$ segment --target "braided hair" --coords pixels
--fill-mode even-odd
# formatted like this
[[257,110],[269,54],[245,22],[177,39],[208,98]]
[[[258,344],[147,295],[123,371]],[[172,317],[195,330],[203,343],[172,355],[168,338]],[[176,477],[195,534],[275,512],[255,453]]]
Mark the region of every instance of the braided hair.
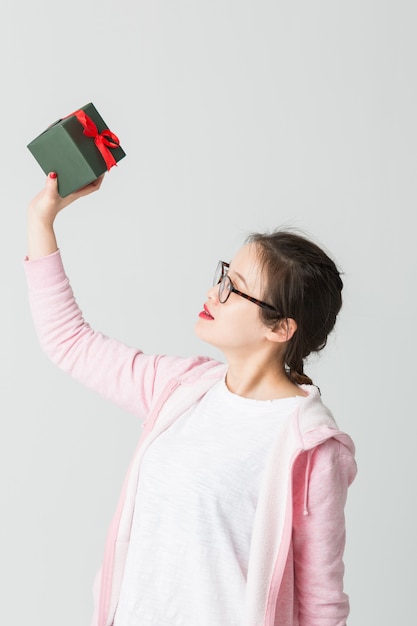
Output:
[[270,233],[253,233],[248,236],[246,242],[255,244],[266,278],[266,289],[263,297],[279,312],[278,317],[273,311],[264,308],[260,310],[262,321],[273,328],[279,320],[290,318],[294,319],[297,325],[297,329],[289,341],[284,357],[286,370],[290,379],[297,384],[312,384],[312,380],[304,373],[304,360],[309,354],[322,350],[326,345],[328,336],[334,327],[337,315],[341,308],[343,283],[339,272],[333,260],[317,245],[302,235],[286,230],[277,230]]

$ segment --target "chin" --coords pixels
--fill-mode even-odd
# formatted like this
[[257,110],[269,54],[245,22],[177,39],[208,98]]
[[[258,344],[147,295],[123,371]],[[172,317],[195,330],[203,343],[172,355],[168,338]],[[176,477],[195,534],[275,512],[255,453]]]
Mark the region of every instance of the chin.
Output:
[[201,324],[200,320],[198,320],[195,325],[194,330],[196,336],[200,339],[206,342],[211,343],[207,341],[207,334],[209,333],[206,333],[204,328],[202,328],[202,324]]
[[[216,348],[220,348],[210,335],[209,329],[199,320],[195,324],[194,330],[195,334],[199,339],[208,344]],[[207,322],[204,323],[207,324]]]

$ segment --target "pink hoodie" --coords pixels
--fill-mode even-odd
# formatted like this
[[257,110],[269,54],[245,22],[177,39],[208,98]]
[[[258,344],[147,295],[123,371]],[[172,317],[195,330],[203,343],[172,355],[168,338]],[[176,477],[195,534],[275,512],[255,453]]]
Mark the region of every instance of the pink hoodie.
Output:
[[[329,410],[322,404],[318,390],[312,386],[303,386],[308,396],[281,429],[265,472],[255,518],[249,562],[244,626],[344,626],[349,612],[348,598],[343,591],[343,555],[345,540],[344,508],[348,488],[355,476],[354,446],[350,438],[339,430]],[[34,322],[43,350],[57,365],[87,386],[143,419],[143,433],[131,462],[116,511],[108,533],[103,563],[95,584],[96,606],[91,626],[111,626],[115,615],[130,535],[135,496],[142,457],[148,445],[226,373],[226,365],[204,357],[186,359],[166,356],[150,356],[92,330],[82,318],[63,268],[60,253],[25,263]]]

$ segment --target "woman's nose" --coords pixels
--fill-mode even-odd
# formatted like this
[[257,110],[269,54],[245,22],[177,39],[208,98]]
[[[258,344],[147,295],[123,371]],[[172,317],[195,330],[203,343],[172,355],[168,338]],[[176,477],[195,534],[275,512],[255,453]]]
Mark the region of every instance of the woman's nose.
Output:
[[208,297],[213,300],[218,300],[218,285],[214,285],[209,288],[207,292]]

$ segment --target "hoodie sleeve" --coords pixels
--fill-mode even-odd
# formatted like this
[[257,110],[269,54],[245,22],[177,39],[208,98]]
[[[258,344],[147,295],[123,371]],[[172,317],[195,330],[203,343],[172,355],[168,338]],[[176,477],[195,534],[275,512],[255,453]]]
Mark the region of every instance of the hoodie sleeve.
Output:
[[156,355],[146,355],[140,350],[133,348],[93,330],[84,319],[75,299],[68,279],[65,273],[59,251],[34,261],[25,259],[24,266],[28,284],[30,304],[35,328],[43,351],[56,365],[86,386],[128,411],[145,419],[155,395],[162,389],[168,378],[182,374],[194,365],[191,360]]
[[302,454],[294,469],[294,504],[293,537],[295,583],[300,626],[345,626],[349,611],[349,600],[343,589],[344,564],[343,555],[345,544],[345,522],[344,511],[348,487],[353,480],[356,472],[356,466],[351,452],[340,442],[334,439],[330,439],[313,450]]

